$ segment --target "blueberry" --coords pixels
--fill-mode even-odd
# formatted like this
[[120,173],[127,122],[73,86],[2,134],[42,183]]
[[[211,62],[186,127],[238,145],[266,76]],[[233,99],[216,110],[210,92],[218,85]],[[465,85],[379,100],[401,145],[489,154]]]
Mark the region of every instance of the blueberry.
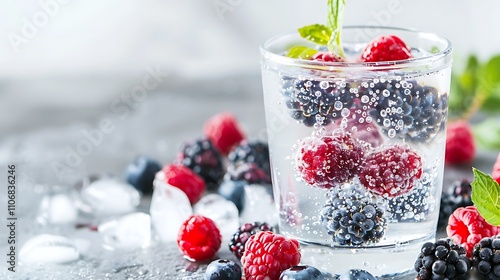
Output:
[[151,193],[153,181],[157,172],[161,171],[161,165],[155,160],[146,156],[139,156],[131,163],[126,167],[125,174],[125,180],[130,184],[143,193]]
[[279,279],[282,280],[309,280],[307,279],[316,280],[322,280],[327,279],[325,274],[321,272],[321,271],[314,267],[306,265],[303,265],[299,266],[295,266],[285,270],[282,272]]
[[340,276],[340,280],[376,280],[376,277],[375,277],[370,273],[364,270],[356,269],[350,269],[349,272]]
[[218,194],[231,201],[234,203],[240,212],[243,210],[244,201],[245,197],[244,187],[248,184],[247,182],[242,180],[238,181],[229,180],[225,180],[219,187],[218,190]]
[[212,262],[208,265],[205,274],[205,280],[240,280],[242,276],[242,271],[239,265],[232,261],[228,260],[219,259]]

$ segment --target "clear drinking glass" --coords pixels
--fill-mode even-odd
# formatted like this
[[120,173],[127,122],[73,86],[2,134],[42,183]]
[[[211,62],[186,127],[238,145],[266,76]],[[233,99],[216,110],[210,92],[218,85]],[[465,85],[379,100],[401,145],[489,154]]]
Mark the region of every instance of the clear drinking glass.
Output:
[[281,234],[298,239],[301,244],[302,262],[332,273],[343,273],[350,269],[364,269],[379,277],[390,277],[411,273],[422,244],[435,239],[443,177],[446,120],[451,69],[451,43],[444,38],[434,34],[403,29],[361,26],[344,28],[342,35],[344,52],[349,61],[355,61],[369,41],[380,35],[397,35],[412,49],[413,58],[401,61],[369,63],[357,62],[322,62],[289,58],[284,55],[289,47],[296,45],[315,46],[295,33],[278,36],[270,39],[261,46],[263,85],[267,128],[272,168],[275,201],[279,210],[279,229]]

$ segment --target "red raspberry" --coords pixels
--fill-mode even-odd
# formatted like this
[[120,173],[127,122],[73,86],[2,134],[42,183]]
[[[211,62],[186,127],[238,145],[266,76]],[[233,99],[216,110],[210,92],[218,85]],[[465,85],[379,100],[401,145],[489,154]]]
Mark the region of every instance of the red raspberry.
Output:
[[413,188],[414,184],[422,175],[422,164],[421,157],[415,152],[406,147],[399,145],[394,146],[374,152],[365,159],[365,163],[360,173],[360,180],[366,188],[367,188],[373,193],[379,195],[384,195],[394,197],[407,193]]
[[371,41],[366,47],[363,52],[361,57],[362,61],[367,62],[396,61],[399,60],[404,60],[412,57],[411,53],[411,49],[398,37],[393,35],[387,35],[383,36],[380,36]]
[[245,138],[244,134],[238,124],[238,123],[233,114],[226,112],[215,115],[205,122],[204,129],[204,133],[221,152],[222,154],[226,155]]
[[171,164],[163,167],[162,171],[160,171],[160,178],[165,182],[170,185],[178,188],[182,190],[187,196],[192,205],[200,199],[203,194],[205,190],[205,184],[204,180],[200,177],[193,171],[186,166],[180,165]]
[[498,182],[500,185],[500,152],[493,167],[492,174],[492,178]]
[[317,52],[317,53],[313,55],[312,60],[324,62],[339,62],[343,59],[329,52]]
[[455,164],[471,162],[474,158],[475,154],[475,145],[473,136],[470,125],[465,121],[457,121],[448,124],[447,130],[446,143],[445,159],[445,163],[450,164]]
[[461,245],[466,249],[468,257],[471,257],[473,248],[483,237],[492,237],[500,232],[500,227],[488,224],[480,214],[475,206],[457,208],[449,218],[448,225],[446,229],[448,237],[452,238],[455,243]]
[[301,256],[298,241],[294,239],[289,239],[281,235],[273,233],[269,231],[262,231],[250,237],[245,246],[245,250],[241,261],[243,265],[246,280],[278,280],[280,276],[281,272],[291,267],[295,266],[300,262]]
[[331,136],[313,137],[309,137],[300,141],[297,155],[296,156],[296,167],[302,179],[308,184],[321,188],[331,188],[352,178],[358,174],[363,161],[364,153],[363,148],[359,142],[348,134],[344,133],[338,133]]
[[222,239],[220,232],[212,219],[203,216],[193,215],[184,222],[179,231],[177,239],[177,243],[180,250],[186,257],[196,261],[212,259],[217,253],[220,248]]

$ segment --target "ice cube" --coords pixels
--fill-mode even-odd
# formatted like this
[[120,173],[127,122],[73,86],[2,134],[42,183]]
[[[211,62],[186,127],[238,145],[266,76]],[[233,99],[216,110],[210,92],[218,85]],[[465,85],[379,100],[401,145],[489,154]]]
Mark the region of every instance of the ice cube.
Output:
[[21,248],[19,254],[21,262],[30,264],[35,263],[67,263],[79,259],[80,254],[74,242],[66,237],[56,235],[42,234],[31,238],[27,241],[24,244]]
[[45,195],[42,199],[39,209],[37,220],[40,224],[45,225],[57,225],[70,224],[75,223],[78,217],[78,210],[74,200],[77,200],[77,194],[73,191],[65,191],[67,192],[52,193]]
[[82,189],[81,195],[82,203],[88,206],[88,207],[95,216],[108,216],[133,212],[140,202],[140,193],[130,185],[119,182],[116,180],[107,178],[107,179],[96,180]]
[[101,235],[103,240],[103,247],[110,250],[119,249],[124,249],[128,250],[140,248],[145,248],[150,245],[151,235],[151,218],[149,214],[137,212],[135,213],[128,214],[120,218],[106,221],[98,226],[98,231]]
[[244,207],[240,217],[242,223],[253,222],[265,222],[272,226],[277,225],[278,219],[278,212],[275,205],[271,191],[271,187],[262,185],[252,184],[254,185],[248,185],[244,187],[245,191],[245,198]]
[[156,238],[163,242],[176,241],[179,229],[184,221],[192,215],[193,211],[189,200],[185,193],[180,189],[167,184],[160,180],[155,180],[154,185],[154,190],[151,202],[150,212],[153,230]]
[[224,240],[229,240],[234,233],[238,229],[239,225],[239,212],[234,203],[217,194],[210,194],[203,197],[200,201],[195,204],[194,209],[195,213],[209,218],[213,220],[216,224],[219,229]]

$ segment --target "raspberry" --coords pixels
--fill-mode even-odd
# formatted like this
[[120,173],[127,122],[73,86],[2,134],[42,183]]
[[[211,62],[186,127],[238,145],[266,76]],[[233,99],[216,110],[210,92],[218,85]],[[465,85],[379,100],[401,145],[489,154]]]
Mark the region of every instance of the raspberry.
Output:
[[414,267],[418,275],[417,279],[421,280],[442,279],[468,279],[468,273],[471,267],[470,261],[466,256],[466,250],[461,246],[456,244],[450,239],[440,239],[434,243],[428,242],[423,245]]
[[321,211],[321,219],[328,232],[332,237],[334,241],[341,245],[352,245],[356,246],[368,243],[378,242],[384,234],[385,230],[386,222],[383,216],[384,212],[379,206],[371,202],[367,196],[357,191],[354,185],[346,185],[343,189],[331,193],[330,197]]
[[245,181],[250,184],[271,184],[271,179],[269,174],[259,167],[254,163],[245,163],[237,166],[233,165],[228,165],[226,176],[226,180],[239,181]]
[[395,197],[409,192],[413,187],[416,182],[422,175],[422,163],[421,158],[417,153],[402,145],[395,145],[372,153],[365,159],[365,163],[360,173],[360,180],[366,188],[375,194],[384,196]]
[[221,245],[221,240],[222,238],[219,230],[215,224],[214,221],[206,217],[197,215],[193,215],[184,222],[179,231],[177,239],[177,243],[180,250],[185,256],[196,261],[212,259],[217,253]]
[[215,148],[210,140],[206,139],[200,139],[190,143],[184,143],[179,156],[179,159],[181,163],[189,168],[202,177],[205,182],[210,189],[215,189],[224,175],[224,169],[222,159],[219,151]]
[[273,280],[278,280],[282,271],[299,264],[301,257],[298,240],[293,239],[289,239],[281,235],[266,231],[262,231],[250,237],[245,246],[245,251],[241,261],[244,267],[244,272],[246,280],[262,280],[266,279]]
[[474,158],[475,154],[475,145],[473,136],[470,125],[465,121],[457,121],[457,122],[448,123],[446,140],[445,161],[446,164],[458,164],[471,162]]
[[245,245],[249,238],[254,235],[258,232],[265,231],[273,231],[273,228],[266,223],[253,222],[255,223],[246,223],[241,226],[233,235],[228,245],[231,252],[240,260],[245,250]]
[[404,60],[412,57],[411,50],[400,38],[394,35],[384,35],[376,38],[369,43],[365,48],[360,59],[365,62],[372,62],[391,61]]
[[493,167],[492,174],[492,178],[498,182],[500,185],[500,152]]
[[312,56],[312,60],[324,62],[338,62],[342,61],[342,58],[335,55],[335,54],[328,52],[318,52]]
[[352,178],[359,173],[363,161],[364,153],[363,148],[359,142],[346,133],[337,133],[332,136],[310,137],[299,141],[298,150],[296,157],[296,167],[300,176],[307,184],[322,188],[331,188]]
[[454,242],[461,245],[466,249],[468,258],[472,255],[472,250],[475,244],[477,244],[483,237],[490,237],[496,234],[500,233],[500,227],[489,225],[480,214],[477,210],[475,206],[468,206],[463,208],[459,208],[450,216],[446,230],[448,237],[452,238]]
[[468,179],[462,179],[454,182],[450,188],[448,188],[447,192],[443,194],[441,198],[439,218],[438,224],[441,226],[446,226],[448,222],[450,216],[457,208],[470,206],[474,205],[471,198],[472,188]]
[[232,149],[242,141],[245,137],[238,123],[233,114],[226,112],[213,116],[205,122],[204,129],[204,133],[212,142],[215,146],[223,155],[227,155]]
[[474,268],[486,279],[500,279],[500,236],[495,236],[493,237],[487,237],[483,238],[480,242],[475,245],[473,249],[472,257]]
[[267,144],[262,142],[253,142],[243,141],[228,155],[228,159],[231,164],[237,166],[241,164],[248,163],[253,163],[266,172],[269,177],[270,175],[270,166],[269,149]]
[[180,165],[171,164],[165,166],[159,173],[159,178],[165,182],[170,185],[178,188],[185,192],[192,205],[200,199],[203,194],[205,190],[205,183],[202,178],[186,166]]

